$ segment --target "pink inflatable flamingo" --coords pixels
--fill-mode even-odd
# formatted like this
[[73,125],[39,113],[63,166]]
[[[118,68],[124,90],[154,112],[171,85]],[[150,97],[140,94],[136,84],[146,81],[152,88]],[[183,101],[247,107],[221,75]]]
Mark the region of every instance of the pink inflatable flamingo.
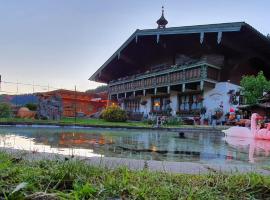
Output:
[[[244,148],[248,148],[249,162],[250,162],[254,163],[256,160],[256,155],[261,155],[259,154],[264,152],[264,154],[267,158],[268,157],[270,153],[270,141],[264,140],[256,140],[252,138],[243,138],[231,137],[227,137],[223,139],[231,146],[239,150],[240,150]],[[230,153],[229,151],[228,153]]]
[[223,130],[223,133],[224,131],[226,137],[231,137],[248,138],[252,138],[259,139],[270,140],[270,124],[268,124],[267,128],[259,129],[261,128],[257,126],[257,119],[261,118],[260,117],[257,113],[253,113],[251,117],[251,127],[250,129],[246,127],[232,127],[226,130]]

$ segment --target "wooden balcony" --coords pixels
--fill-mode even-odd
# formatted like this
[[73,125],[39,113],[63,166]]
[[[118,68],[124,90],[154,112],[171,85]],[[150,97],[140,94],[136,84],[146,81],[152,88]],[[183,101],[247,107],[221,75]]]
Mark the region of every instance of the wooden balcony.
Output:
[[134,75],[129,77],[121,78],[115,81],[109,82],[109,92],[112,96],[112,94],[116,94],[129,92],[160,87],[171,86],[180,84],[196,82],[207,81],[214,83],[218,82],[219,79],[220,67],[215,66],[205,62],[200,62],[198,63],[189,65],[181,66],[172,66],[169,68],[158,71],[152,72],[147,72],[143,74]]

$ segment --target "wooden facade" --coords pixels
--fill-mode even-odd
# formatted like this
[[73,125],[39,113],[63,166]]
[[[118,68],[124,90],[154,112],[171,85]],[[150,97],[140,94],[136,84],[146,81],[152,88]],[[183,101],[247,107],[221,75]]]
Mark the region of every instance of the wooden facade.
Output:
[[[136,30],[128,39],[90,78],[90,80],[100,82],[107,83],[109,87],[109,99],[120,101],[124,109],[142,112],[147,114],[166,110],[164,100],[169,96],[173,108],[171,113],[176,113],[192,115],[198,115],[200,109],[205,102],[210,106],[209,110],[214,109],[223,103],[226,108],[233,106],[229,101],[226,90],[237,89],[242,76],[255,74],[262,70],[268,79],[270,76],[270,40],[248,24],[243,22],[238,22],[234,23],[227,23],[203,25],[166,28],[166,27],[154,29]],[[218,83],[221,91],[217,91],[218,95],[224,98],[206,102],[203,97],[211,98],[209,91],[215,88]],[[231,86],[227,86],[229,82]]]
[[[128,77],[122,80],[113,81],[109,83],[109,92],[111,95],[126,92],[149,89],[154,89],[158,87],[167,87],[179,84],[183,84],[187,83],[196,82],[204,83],[204,81],[212,83],[218,82],[220,74],[219,75],[220,68],[216,66],[206,63],[198,63],[193,65],[187,66],[171,66],[169,69],[158,72],[149,72],[142,74],[136,76]],[[199,88],[202,89],[204,88]]]

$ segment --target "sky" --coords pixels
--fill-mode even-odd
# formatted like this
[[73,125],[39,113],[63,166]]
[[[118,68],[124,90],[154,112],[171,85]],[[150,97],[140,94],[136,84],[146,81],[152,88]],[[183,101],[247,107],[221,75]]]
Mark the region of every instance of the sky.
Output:
[[83,91],[96,87],[100,84],[87,80],[120,46],[136,29],[157,28],[156,21],[161,16],[161,6],[165,6],[165,16],[169,23],[167,27],[190,25],[244,21],[248,23],[264,34],[270,33],[270,0],[264,0],[257,1],[251,0],[146,0],[39,0],[0,0],[0,75],[2,75],[2,81],[28,83],[41,86],[30,86],[2,83],[0,92],[19,93],[57,88],[74,89],[75,85],[78,90]]

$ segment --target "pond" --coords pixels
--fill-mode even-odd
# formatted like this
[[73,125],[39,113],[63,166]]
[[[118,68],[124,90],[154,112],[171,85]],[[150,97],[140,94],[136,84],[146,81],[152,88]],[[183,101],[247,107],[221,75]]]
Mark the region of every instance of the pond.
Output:
[[186,132],[183,138],[177,132],[173,132],[153,130],[135,130],[113,129],[60,128],[22,127],[0,127],[0,147],[31,151],[34,152],[42,152],[55,153],[65,155],[76,155],[88,157],[98,156],[140,159],[167,161],[180,161],[222,164],[228,163],[237,164],[248,164],[253,163],[259,165],[270,165],[270,141],[254,141],[231,138],[224,139],[223,133],[202,133]]

